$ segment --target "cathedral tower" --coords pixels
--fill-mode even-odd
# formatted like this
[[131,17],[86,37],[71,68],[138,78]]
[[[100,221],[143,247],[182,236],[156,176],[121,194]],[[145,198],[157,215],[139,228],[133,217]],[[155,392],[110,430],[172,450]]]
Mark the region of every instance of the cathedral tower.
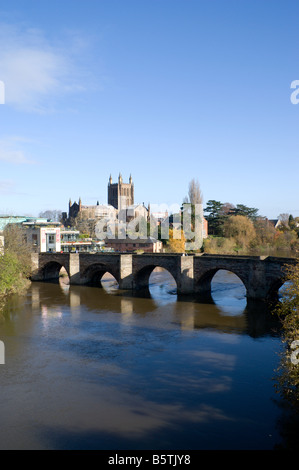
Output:
[[121,210],[125,206],[127,207],[134,204],[134,186],[131,174],[130,176],[129,183],[124,183],[120,172],[117,183],[112,183],[112,178],[110,174],[108,186],[108,203],[114,207],[118,210]]

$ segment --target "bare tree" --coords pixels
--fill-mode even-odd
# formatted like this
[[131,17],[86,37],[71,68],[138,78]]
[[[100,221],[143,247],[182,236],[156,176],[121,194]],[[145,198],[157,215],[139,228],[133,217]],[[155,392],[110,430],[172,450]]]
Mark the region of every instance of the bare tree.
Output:
[[281,222],[281,224],[282,224],[284,228],[289,228],[289,214],[287,213],[283,213],[279,215],[278,218]]
[[50,219],[50,220],[60,222],[60,221],[62,217],[62,211],[60,210],[47,210],[39,213],[39,217]]
[[202,204],[203,200],[202,192],[201,191],[199,182],[193,178],[190,182],[189,185],[189,189],[188,193],[189,197],[189,202],[192,204]]

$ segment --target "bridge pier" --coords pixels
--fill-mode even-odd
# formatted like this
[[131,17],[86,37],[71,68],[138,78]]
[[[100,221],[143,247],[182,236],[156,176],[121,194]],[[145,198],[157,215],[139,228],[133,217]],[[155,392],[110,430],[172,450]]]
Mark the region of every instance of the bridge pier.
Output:
[[80,257],[79,253],[70,253],[69,256],[69,273],[68,271],[69,277],[69,281],[71,285],[78,285],[82,284],[80,274]]
[[182,256],[178,259],[180,260],[179,265],[179,270],[177,278],[177,291],[178,295],[191,294],[194,292],[194,256]]
[[43,280],[43,276],[41,271],[40,268],[40,260],[39,253],[32,253],[31,256],[31,267],[32,271],[31,278],[32,281],[41,281]]
[[119,288],[122,289],[127,290],[131,290],[133,287],[133,259],[132,254],[121,254],[120,257],[120,265]]

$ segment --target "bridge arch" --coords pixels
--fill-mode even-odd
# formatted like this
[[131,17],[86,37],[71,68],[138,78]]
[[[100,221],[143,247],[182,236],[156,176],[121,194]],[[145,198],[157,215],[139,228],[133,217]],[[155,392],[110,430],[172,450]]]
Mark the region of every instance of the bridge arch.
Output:
[[279,291],[282,286],[286,283],[286,279],[282,276],[279,277],[272,281],[269,287],[266,295],[266,299],[269,300],[277,300],[279,297]]
[[207,270],[199,276],[194,285],[194,289],[196,293],[211,298],[212,290],[212,282],[215,275],[220,271],[225,271],[234,275],[241,281],[245,289],[247,295],[248,290],[247,287],[247,280],[244,275],[236,270],[228,269],[228,266],[218,266]]
[[101,281],[104,275],[107,273],[111,274],[119,284],[119,277],[118,273],[115,272],[115,270],[103,263],[94,263],[87,267],[83,273],[81,273],[81,279],[83,284],[87,284],[87,285],[100,287],[102,286]]
[[56,261],[49,261],[51,262],[47,262],[42,268],[41,271],[42,275],[42,279],[45,281],[49,280],[54,281],[54,280],[58,281],[62,270],[65,270],[69,278],[69,273],[67,268],[63,264]]
[[134,273],[133,282],[133,288],[139,290],[148,290],[149,288],[150,281],[150,277],[153,272],[156,268],[161,268],[169,273],[174,280],[177,288],[177,283],[178,285],[176,273],[166,267],[155,264],[150,264],[148,265],[143,267]]

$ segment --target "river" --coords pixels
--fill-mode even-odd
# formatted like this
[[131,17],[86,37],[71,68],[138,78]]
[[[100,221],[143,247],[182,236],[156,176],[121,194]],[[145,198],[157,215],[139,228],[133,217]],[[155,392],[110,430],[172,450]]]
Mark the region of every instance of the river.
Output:
[[1,432],[0,449],[206,449],[273,449],[283,444],[285,430],[281,428],[282,410],[274,387],[275,371],[279,363],[279,354],[282,348],[278,323],[260,306],[247,307],[244,285],[233,274],[219,271],[213,279],[213,303],[202,303],[189,299],[177,298],[173,281],[164,270],[152,273],[150,280],[150,295],[146,297],[119,291],[110,279],[103,280],[104,288],[45,283],[33,283],[24,295],[15,295],[8,300],[0,317],[0,340],[5,344],[5,364],[0,366],[0,414]]

